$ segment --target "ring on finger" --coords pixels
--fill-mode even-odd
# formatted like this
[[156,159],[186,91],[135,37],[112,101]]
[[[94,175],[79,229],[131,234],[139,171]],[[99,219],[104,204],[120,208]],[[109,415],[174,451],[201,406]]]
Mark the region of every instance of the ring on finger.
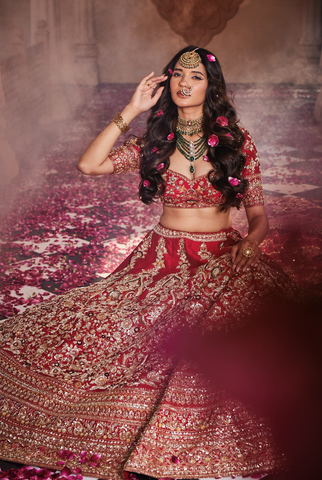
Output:
[[250,247],[247,247],[243,248],[242,252],[243,256],[248,257],[246,258],[251,258],[254,254],[254,250]]
[[147,80],[145,83],[149,88],[150,84]]

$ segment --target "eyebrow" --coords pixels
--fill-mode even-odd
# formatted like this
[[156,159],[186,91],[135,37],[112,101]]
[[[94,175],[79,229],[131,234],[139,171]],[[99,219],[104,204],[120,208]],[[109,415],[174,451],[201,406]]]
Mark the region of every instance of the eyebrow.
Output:
[[[190,73],[196,73],[201,75],[204,76],[204,74],[202,72],[198,71],[193,71]],[[180,68],[174,68],[174,71],[177,70],[182,72],[184,70]]]

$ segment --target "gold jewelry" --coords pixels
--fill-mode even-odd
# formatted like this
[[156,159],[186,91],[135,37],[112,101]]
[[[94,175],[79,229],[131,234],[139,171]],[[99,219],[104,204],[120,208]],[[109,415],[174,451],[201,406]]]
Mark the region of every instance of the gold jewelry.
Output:
[[147,80],[145,83],[149,88],[150,84]]
[[254,250],[250,247],[247,247],[243,248],[242,252],[243,256],[248,257],[246,258],[251,258],[254,254]]
[[126,124],[122,117],[119,113],[118,113],[114,115],[113,120],[114,122],[118,127],[121,131],[123,133],[127,133],[130,128],[130,126]]
[[197,119],[191,120],[186,120],[178,116],[177,125],[176,130],[182,134],[183,135],[191,136],[196,135],[202,132],[203,130],[203,116]]
[[200,55],[196,52],[197,48],[195,50],[183,53],[179,59],[179,61],[180,65],[185,68],[191,69],[196,67],[201,63],[201,59]]

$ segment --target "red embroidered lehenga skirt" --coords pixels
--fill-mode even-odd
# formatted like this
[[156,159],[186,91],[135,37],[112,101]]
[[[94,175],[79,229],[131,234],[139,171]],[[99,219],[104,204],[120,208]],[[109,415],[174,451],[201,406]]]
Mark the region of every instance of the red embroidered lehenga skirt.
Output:
[[[263,255],[258,265],[250,271],[237,274],[231,267],[230,248],[241,239],[237,231],[230,229],[216,233],[190,233],[174,231],[157,225],[122,264],[108,278],[88,287],[76,289],[52,299],[2,323],[0,341],[1,380],[0,393],[0,457],[7,460],[53,468],[64,458],[69,466],[79,466],[78,461],[84,449],[82,470],[85,474],[111,480],[121,479],[123,470],[142,473],[158,478],[197,478],[234,476],[275,470],[282,460],[274,448],[270,427],[250,410],[224,394],[207,388],[205,381],[191,366],[163,355],[159,347],[172,331],[184,325],[193,326],[200,324],[206,330],[227,329],[241,323],[252,305],[270,289],[292,295],[292,285],[287,277],[268,256]],[[99,463],[90,460],[92,455],[100,455]]]

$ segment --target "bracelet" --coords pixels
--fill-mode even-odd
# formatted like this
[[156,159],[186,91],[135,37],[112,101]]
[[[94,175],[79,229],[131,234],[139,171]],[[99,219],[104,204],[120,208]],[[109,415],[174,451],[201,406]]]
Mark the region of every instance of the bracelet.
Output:
[[119,113],[118,113],[114,115],[113,120],[115,124],[116,124],[121,131],[122,133],[126,133],[130,128],[130,126],[126,124],[122,117]]

